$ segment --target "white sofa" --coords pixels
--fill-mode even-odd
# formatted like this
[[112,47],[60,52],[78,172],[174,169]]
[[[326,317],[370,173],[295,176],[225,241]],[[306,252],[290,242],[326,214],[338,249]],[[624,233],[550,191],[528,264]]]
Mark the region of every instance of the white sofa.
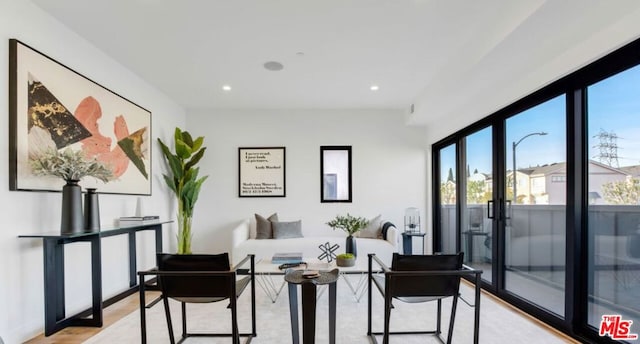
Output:
[[[339,244],[339,248],[337,254],[345,252],[345,236],[307,236],[300,238],[276,239],[255,239],[255,221],[246,219],[233,229],[232,236],[232,247],[231,254],[233,263],[235,264],[248,254],[255,254],[256,258],[256,262],[261,259],[270,259],[274,253],[295,252],[302,252],[303,257],[317,258],[321,252],[319,245],[329,242],[332,244]],[[386,236],[386,240],[382,239],[364,238],[357,237],[356,240],[357,257],[358,261],[364,260],[366,261],[368,253],[374,253],[389,265],[394,252],[397,252],[398,248],[399,233],[396,227],[391,226],[387,228]],[[382,221],[381,226],[386,222]]]

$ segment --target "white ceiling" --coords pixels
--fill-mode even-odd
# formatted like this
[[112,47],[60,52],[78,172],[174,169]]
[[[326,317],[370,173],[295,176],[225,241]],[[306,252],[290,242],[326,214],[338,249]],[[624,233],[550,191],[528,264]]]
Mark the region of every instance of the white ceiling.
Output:
[[[408,123],[431,124],[448,116],[484,116],[640,35],[640,0],[570,0],[305,0],[55,0],[31,0],[36,4],[109,55],[188,109],[216,108],[253,109],[399,109],[408,113],[411,104],[415,104],[415,113],[408,116]],[[283,71],[273,72],[262,68],[266,61],[278,61],[285,65]],[[231,92],[224,92],[221,87],[226,84],[233,86]],[[368,88],[374,83],[381,88],[375,93]]]

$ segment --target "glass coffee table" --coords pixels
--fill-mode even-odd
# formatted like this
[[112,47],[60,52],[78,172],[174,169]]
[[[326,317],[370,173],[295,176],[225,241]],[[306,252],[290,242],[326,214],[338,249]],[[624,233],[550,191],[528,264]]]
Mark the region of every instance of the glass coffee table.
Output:
[[[337,266],[335,260],[330,263],[321,261],[316,258],[302,258],[306,264],[302,264],[296,267],[290,268],[296,270],[307,270],[330,271],[337,268],[339,271],[339,277],[343,279],[353,294],[355,301],[359,302],[366,291],[367,287],[366,279],[368,270],[367,258],[364,256],[358,258],[354,266],[348,267],[341,267]],[[286,270],[279,270],[280,263],[273,263],[269,257],[256,262],[255,267],[256,282],[270,299],[274,303],[276,302],[285,285],[284,277]],[[319,298],[324,292],[324,289],[318,294]]]

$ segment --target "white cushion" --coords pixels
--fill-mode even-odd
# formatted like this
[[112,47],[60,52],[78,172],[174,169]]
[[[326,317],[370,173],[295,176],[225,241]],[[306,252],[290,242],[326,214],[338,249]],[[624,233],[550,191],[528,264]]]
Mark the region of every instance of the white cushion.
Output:
[[377,216],[369,220],[368,224],[365,228],[358,232],[358,237],[363,238],[372,238],[376,239],[378,238],[382,238],[381,227],[381,215],[377,215]]

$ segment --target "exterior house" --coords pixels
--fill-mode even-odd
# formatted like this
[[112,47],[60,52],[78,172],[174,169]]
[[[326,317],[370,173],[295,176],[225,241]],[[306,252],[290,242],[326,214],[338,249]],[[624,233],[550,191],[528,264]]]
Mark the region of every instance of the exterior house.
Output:
[[[532,168],[519,169],[517,176],[517,192],[522,204],[566,204],[566,161]],[[592,200],[590,204],[605,204],[603,189],[603,185],[612,182],[623,181],[632,174],[625,171],[625,168],[615,168],[590,159],[588,168],[589,172],[589,193]],[[634,171],[633,167],[629,167],[626,171]]]

